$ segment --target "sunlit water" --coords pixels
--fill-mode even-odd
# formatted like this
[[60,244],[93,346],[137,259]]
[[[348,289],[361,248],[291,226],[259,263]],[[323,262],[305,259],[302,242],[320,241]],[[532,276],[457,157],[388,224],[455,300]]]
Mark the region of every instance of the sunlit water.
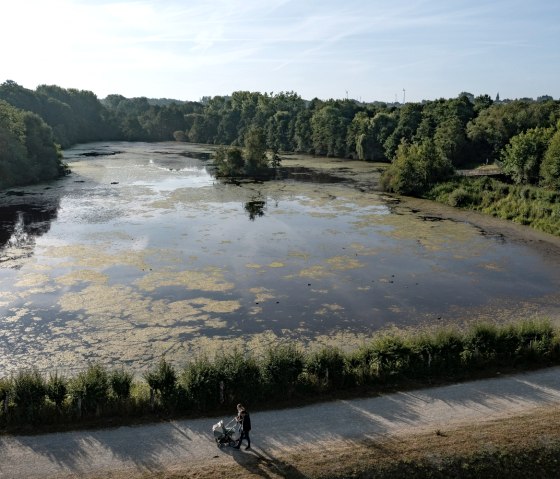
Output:
[[198,147],[174,143],[146,144],[114,143],[82,145],[64,153],[73,175],[51,184],[0,193],[0,376],[31,365],[43,370],[76,370],[97,361],[110,366],[123,365],[142,371],[163,355],[180,363],[203,351],[210,354],[221,348],[239,347],[258,350],[268,342],[286,338],[351,347],[373,332],[391,325],[407,326],[466,321],[476,318],[502,319],[535,314],[557,303],[560,268],[525,246],[512,243],[506,238],[487,235],[469,224],[427,218],[402,208],[395,210],[383,195],[359,192],[351,183],[280,180],[258,184],[228,185],[214,179]]

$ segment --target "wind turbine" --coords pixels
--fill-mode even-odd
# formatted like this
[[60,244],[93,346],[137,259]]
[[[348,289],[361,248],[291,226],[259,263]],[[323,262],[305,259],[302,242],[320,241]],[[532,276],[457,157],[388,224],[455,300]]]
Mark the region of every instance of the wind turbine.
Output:
[[405,95],[406,91],[403,87],[403,105],[405,102]]

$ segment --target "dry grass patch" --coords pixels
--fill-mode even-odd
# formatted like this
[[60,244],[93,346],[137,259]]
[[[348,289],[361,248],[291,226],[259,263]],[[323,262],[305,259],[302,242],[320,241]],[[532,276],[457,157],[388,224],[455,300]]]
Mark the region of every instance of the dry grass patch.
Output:
[[[560,407],[556,406],[552,409],[538,409],[523,415],[502,420],[426,432],[418,435],[310,445],[279,453],[257,449],[250,453],[237,453],[230,456],[217,456],[209,463],[193,463],[180,470],[136,476],[140,478],[177,479],[215,479],[278,478],[301,479],[307,478],[328,479],[348,478],[363,479],[367,478],[462,477],[555,477],[560,467]],[[116,475],[109,477],[134,479],[130,474]]]

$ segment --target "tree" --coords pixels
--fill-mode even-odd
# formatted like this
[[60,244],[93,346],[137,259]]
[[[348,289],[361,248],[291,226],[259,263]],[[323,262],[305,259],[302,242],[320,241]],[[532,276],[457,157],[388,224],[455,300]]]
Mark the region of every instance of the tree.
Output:
[[298,112],[295,122],[294,131],[294,135],[295,151],[300,152],[311,153],[313,149],[311,137],[312,137],[311,123],[312,112],[308,109],[306,109]]
[[534,184],[538,183],[541,164],[553,132],[551,128],[544,128],[541,127],[528,130],[513,137],[502,151],[501,154],[502,168],[504,173],[510,176],[516,184]]
[[397,111],[397,123],[395,128],[384,144],[385,150],[385,156],[390,159],[393,158],[399,146],[403,139],[409,142],[411,142],[422,120],[423,105],[416,103],[408,103]]
[[266,154],[267,149],[265,133],[261,127],[251,127],[245,135],[244,144],[245,174],[254,175],[268,168],[268,160]]
[[434,143],[436,148],[441,156],[447,158],[454,166],[458,166],[464,162],[468,149],[468,145],[464,127],[459,119],[455,115],[442,122],[436,129],[434,135]]
[[269,159],[267,151],[264,130],[259,127],[251,127],[247,132],[245,136],[245,147],[241,149],[235,146],[231,146],[227,148],[222,147],[217,150],[214,160],[214,165],[216,168],[216,175],[223,177],[240,177],[263,178],[270,176],[280,164],[280,158],[273,149]]
[[513,136],[532,128],[553,126],[558,118],[558,109],[554,102],[546,102],[540,103],[517,100],[506,103],[496,103],[480,112],[478,116],[467,125],[467,136],[472,143],[474,152],[481,160],[488,159],[492,161],[499,159],[501,151]]
[[387,190],[406,195],[419,196],[435,183],[448,178],[454,171],[450,161],[439,153],[432,140],[426,140],[421,143],[408,144],[404,139],[399,146],[394,160],[391,165],[384,173],[382,179],[383,185]]
[[327,104],[315,112],[314,112],[311,118],[312,143],[315,154],[330,156],[344,156],[346,149],[347,126],[351,122],[345,118],[339,108],[332,104]]
[[369,138],[370,120],[367,113],[362,111],[357,113],[354,117],[348,128],[347,139],[348,150],[353,154],[355,152],[358,159],[362,160],[369,159]]
[[560,190],[560,129],[559,127],[552,137],[544,156],[541,166],[540,171],[541,185],[551,189]]
[[244,176],[245,172],[245,161],[243,157],[243,153],[240,148],[231,146],[233,147],[226,148],[222,147],[217,150],[214,160],[214,166],[216,167],[217,175],[225,177],[237,177]]

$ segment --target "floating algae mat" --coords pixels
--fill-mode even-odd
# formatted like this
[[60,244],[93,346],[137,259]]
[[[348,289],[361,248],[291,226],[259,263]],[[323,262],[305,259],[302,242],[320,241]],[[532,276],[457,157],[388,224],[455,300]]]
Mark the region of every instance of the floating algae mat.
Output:
[[[438,221],[396,204],[390,197],[365,189],[362,184],[336,179],[336,161],[349,171],[370,168],[366,163],[344,162],[323,159],[323,170],[316,179],[313,168],[303,174],[304,157],[290,175],[290,159],[285,160],[281,179],[260,183],[226,184],[213,178],[207,148],[179,143],[99,143],[80,146],[64,152],[73,174],[53,183],[0,193],[0,377],[28,367],[73,372],[94,362],[141,371],[153,366],[161,356],[180,364],[202,353],[209,355],[236,347],[258,352],[270,344],[286,338],[313,346],[329,344],[351,349],[380,329],[463,322],[481,318],[501,320],[557,312],[560,271],[557,261],[526,245],[488,234],[469,224],[443,219]],[[317,168],[317,159],[308,161]]]

